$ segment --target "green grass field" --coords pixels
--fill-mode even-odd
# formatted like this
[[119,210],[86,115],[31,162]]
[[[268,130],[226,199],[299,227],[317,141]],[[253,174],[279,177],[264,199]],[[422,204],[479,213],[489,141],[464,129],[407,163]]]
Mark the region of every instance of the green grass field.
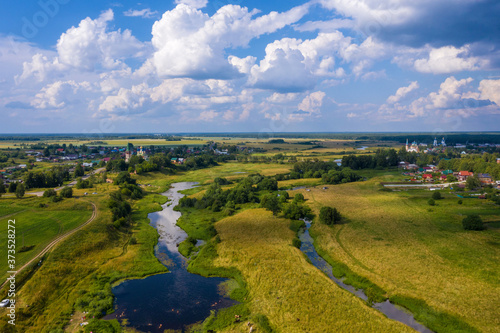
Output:
[[[6,257],[7,250],[8,220],[15,220],[16,244],[16,267],[19,268],[41,251],[45,246],[58,236],[65,233],[83,223],[90,218],[92,211],[91,205],[87,202],[74,199],[68,199],[58,203],[53,203],[44,198],[31,198],[15,199],[0,198],[0,254]],[[0,279],[3,280],[7,275],[7,261],[3,259],[0,265]],[[24,252],[19,252],[23,246],[34,246],[31,250]],[[36,207],[41,203],[45,204],[49,207],[43,208]]]
[[[500,234],[498,229],[475,232],[461,230],[461,221],[465,215],[473,213],[480,214],[485,221],[499,221],[500,209],[492,203],[477,199],[463,199],[464,203],[459,206],[457,196],[444,192],[444,200],[438,200],[436,206],[430,206],[426,203],[431,196],[431,191],[417,190],[390,192],[381,191],[377,183],[392,176],[385,175],[366,182],[329,186],[327,190],[316,188],[309,191],[299,190],[306,198],[309,205],[317,212],[322,205],[337,207],[345,218],[345,223],[331,228],[318,223],[313,224],[312,232],[316,237],[317,246],[334,260],[345,264],[353,271],[386,290],[389,296],[401,296],[424,300],[432,309],[452,315],[482,332],[497,332],[500,328],[500,318],[498,314],[498,297],[500,291]],[[422,307],[419,314],[421,319],[431,321]],[[440,331],[454,331],[441,327]]]

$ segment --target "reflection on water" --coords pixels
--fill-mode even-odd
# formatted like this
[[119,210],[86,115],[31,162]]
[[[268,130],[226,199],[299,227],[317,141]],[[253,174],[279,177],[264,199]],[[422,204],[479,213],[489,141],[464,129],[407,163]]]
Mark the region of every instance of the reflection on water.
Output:
[[[360,289],[357,290],[353,287],[342,282],[342,280],[336,278],[333,274],[331,265],[326,262],[316,251],[313,244],[313,240],[309,233],[309,229],[311,225],[310,221],[306,221],[306,228],[299,233],[299,238],[302,242],[300,250],[305,253],[315,267],[316,267],[328,275],[336,284],[354,294],[364,300],[368,299],[365,293]],[[431,333],[433,332],[421,324],[415,321],[414,317],[409,313],[386,300],[385,302],[372,304],[372,307],[379,310],[389,318],[400,322],[409,326],[422,333]]]
[[210,311],[230,306],[236,302],[222,296],[219,291],[219,284],[227,280],[220,278],[207,278],[187,272],[187,261],[178,251],[177,245],[185,239],[188,235],[175,224],[181,214],[173,210],[183,195],[177,192],[194,187],[198,183],[175,183],[172,188],[163,194],[169,197],[171,201],[162,206],[164,210],[149,214],[152,226],[156,227],[160,236],[155,251],[156,257],[169,269],[169,273],[151,276],[144,279],[126,281],[112,289],[115,296],[115,312],[104,319],[127,319],[130,326],[144,332],[163,332],[168,329],[180,330],[189,325],[201,321],[210,315]]

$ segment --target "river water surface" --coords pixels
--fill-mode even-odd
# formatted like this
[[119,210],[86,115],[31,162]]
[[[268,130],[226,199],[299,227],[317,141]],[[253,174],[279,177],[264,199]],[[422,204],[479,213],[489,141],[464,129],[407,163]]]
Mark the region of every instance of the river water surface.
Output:
[[105,317],[105,319],[127,319],[129,326],[143,332],[163,333],[166,329],[182,330],[187,326],[203,320],[209,316],[211,310],[215,310],[233,305],[234,301],[221,295],[219,285],[227,279],[219,278],[207,278],[187,272],[187,260],[178,251],[177,245],[185,239],[188,235],[175,223],[182,213],[172,210],[183,196],[179,191],[193,188],[198,183],[173,183],[171,188],[163,194],[171,200],[162,206],[163,210],[148,215],[152,225],[158,230],[159,236],[158,244],[155,248],[155,256],[169,269],[168,273],[155,275],[139,280],[127,280],[112,289],[115,296],[115,312]]

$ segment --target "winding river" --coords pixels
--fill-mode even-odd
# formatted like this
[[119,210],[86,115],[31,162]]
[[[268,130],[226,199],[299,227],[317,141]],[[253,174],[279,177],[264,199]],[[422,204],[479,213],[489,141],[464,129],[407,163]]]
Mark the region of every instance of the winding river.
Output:
[[[326,262],[316,251],[313,244],[313,240],[309,233],[309,229],[312,222],[306,221],[306,228],[299,232],[299,239],[302,241],[300,250],[307,255],[313,265],[328,275],[336,284],[354,294],[364,300],[368,299],[363,290],[359,289],[357,290],[353,287],[344,283],[333,275],[331,265]],[[384,302],[372,304],[372,307],[382,312],[389,318],[398,321],[411,327],[419,332],[426,333],[432,333],[432,331],[416,321],[413,316],[402,308],[398,307],[387,300]]]
[[190,325],[203,320],[209,316],[211,310],[215,310],[233,305],[234,301],[221,295],[220,284],[227,280],[222,278],[208,278],[189,273],[187,269],[187,259],[178,252],[177,245],[188,236],[176,223],[182,213],[172,210],[184,195],[178,192],[193,188],[197,183],[189,182],[173,183],[171,188],[163,194],[171,200],[162,206],[163,210],[149,214],[150,224],[156,228],[159,234],[159,239],[155,251],[156,257],[169,269],[168,273],[155,275],[139,280],[127,280],[112,289],[115,296],[115,312],[105,317],[105,319],[127,319],[129,327],[145,332],[159,333],[169,329],[176,330],[182,330]]

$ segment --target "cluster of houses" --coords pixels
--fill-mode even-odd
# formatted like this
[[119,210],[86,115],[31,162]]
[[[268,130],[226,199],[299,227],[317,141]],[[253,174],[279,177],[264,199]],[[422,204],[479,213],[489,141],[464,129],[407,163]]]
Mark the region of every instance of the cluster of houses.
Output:
[[[451,170],[439,170],[437,166],[433,165],[429,165],[424,167],[420,167],[415,164],[411,164],[407,162],[400,162],[398,166],[404,170],[403,175],[411,177],[408,181],[413,182],[423,182],[427,183],[442,182],[446,182],[449,175],[453,175],[459,182],[465,182],[470,177],[474,176],[474,172],[462,171],[455,172]],[[484,173],[478,173],[477,176],[482,185],[494,185],[500,187],[500,181],[494,181],[490,174]]]

